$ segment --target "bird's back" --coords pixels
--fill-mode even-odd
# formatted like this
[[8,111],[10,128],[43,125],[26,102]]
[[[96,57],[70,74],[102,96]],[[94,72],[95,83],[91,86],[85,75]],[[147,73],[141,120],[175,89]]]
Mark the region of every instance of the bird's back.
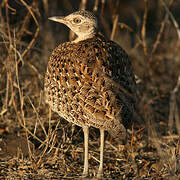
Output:
[[117,136],[121,133],[124,133],[124,126],[127,127],[130,123],[135,101],[134,100],[135,89],[136,84],[131,63],[125,51],[120,48],[120,46],[113,42],[105,39],[102,35],[98,34],[92,38],[76,43],[68,42],[61,44],[53,51],[48,63],[48,67],[45,79],[45,88],[46,100],[54,111],[67,120],[81,126],[87,125],[96,127],[97,128],[103,128],[109,131],[112,135]]

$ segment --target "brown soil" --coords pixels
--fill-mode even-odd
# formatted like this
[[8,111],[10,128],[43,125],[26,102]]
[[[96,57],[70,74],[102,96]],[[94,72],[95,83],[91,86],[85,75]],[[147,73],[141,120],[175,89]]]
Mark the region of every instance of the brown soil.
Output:
[[[1,0],[0,5],[0,179],[79,179],[83,170],[83,133],[81,128],[73,125],[62,119],[55,113],[50,111],[48,105],[44,103],[43,84],[48,58],[53,49],[60,43],[68,40],[69,32],[65,26],[48,21],[47,17],[67,14],[79,8],[81,1],[66,0],[49,2],[44,0],[19,0],[13,1]],[[128,140],[126,145],[117,144],[106,132],[106,138],[104,158],[104,179],[172,179],[180,179],[180,113],[179,109],[180,105],[180,30],[175,27],[175,23],[180,24],[180,2],[172,0],[167,2],[154,0],[148,1],[135,1],[109,0],[103,6],[100,0],[97,13],[100,17],[102,30],[107,37],[111,37],[123,47],[129,55],[137,75],[138,95],[137,114],[134,120],[134,124],[128,132]],[[95,178],[99,164],[99,129],[90,128],[89,156],[90,178]],[[86,10],[93,10],[94,1],[87,1]],[[115,24],[115,14],[119,19],[120,24]],[[114,22],[115,31],[112,32]]]

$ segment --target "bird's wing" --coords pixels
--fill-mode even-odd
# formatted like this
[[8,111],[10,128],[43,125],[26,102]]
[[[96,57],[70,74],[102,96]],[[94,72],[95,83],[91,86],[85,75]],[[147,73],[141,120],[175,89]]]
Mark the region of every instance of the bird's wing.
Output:
[[94,121],[100,125],[113,122],[112,119],[118,118],[119,120],[124,122],[125,126],[129,122],[134,108],[135,98],[134,94],[135,94],[136,85],[132,66],[130,61],[127,55],[123,49],[117,44],[111,41],[107,41],[96,38],[95,40],[91,41],[92,40],[86,41],[87,48],[81,47],[79,51],[80,55],[81,66],[80,70],[83,76],[84,76],[81,80],[81,84],[83,84],[78,95],[82,98],[84,103],[85,103],[84,108],[87,112],[88,116],[91,116],[91,121]]

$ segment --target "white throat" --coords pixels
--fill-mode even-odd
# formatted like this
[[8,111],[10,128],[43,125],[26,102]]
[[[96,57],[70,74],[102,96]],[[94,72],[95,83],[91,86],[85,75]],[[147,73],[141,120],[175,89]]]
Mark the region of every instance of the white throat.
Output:
[[84,40],[92,38],[95,36],[95,33],[91,34],[93,33],[89,34],[87,34],[83,36],[82,35],[77,37],[74,41],[71,42],[77,43]]
[[95,36],[96,32],[95,28],[94,27],[90,29],[89,28],[86,32],[85,30],[81,31],[75,32],[77,36],[77,37],[73,42],[77,43],[77,42],[92,38]]

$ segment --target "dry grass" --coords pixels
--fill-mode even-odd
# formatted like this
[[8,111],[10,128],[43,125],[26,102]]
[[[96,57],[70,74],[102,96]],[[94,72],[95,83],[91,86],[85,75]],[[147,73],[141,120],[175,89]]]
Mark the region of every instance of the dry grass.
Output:
[[[131,58],[137,78],[139,101],[137,107],[137,115],[134,120],[134,125],[129,133],[129,138],[126,146],[119,145],[112,141],[110,136],[106,134],[104,171],[106,179],[180,179],[180,143],[179,139],[180,131],[180,63],[180,31],[178,25],[180,21],[180,2],[171,0],[167,1],[145,0],[131,3],[104,1],[96,0],[94,4],[89,1],[82,1],[78,3],[73,1],[61,1],[60,6],[56,0],[52,2],[45,0],[38,1],[34,0],[29,1],[21,0],[12,1],[4,0],[0,2],[0,133],[1,137],[0,148],[0,179],[74,179],[79,177],[83,169],[83,133],[81,129],[63,120],[55,113],[50,111],[44,101],[43,88],[43,80],[49,55],[54,47],[59,43],[68,39],[67,29],[61,25],[57,25],[47,21],[48,16],[66,13],[78,8],[93,10],[99,14],[104,32],[108,37],[115,40],[125,48]],[[97,129],[92,128],[90,132],[90,153],[89,160],[91,177],[95,176],[99,161],[99,133]]]

